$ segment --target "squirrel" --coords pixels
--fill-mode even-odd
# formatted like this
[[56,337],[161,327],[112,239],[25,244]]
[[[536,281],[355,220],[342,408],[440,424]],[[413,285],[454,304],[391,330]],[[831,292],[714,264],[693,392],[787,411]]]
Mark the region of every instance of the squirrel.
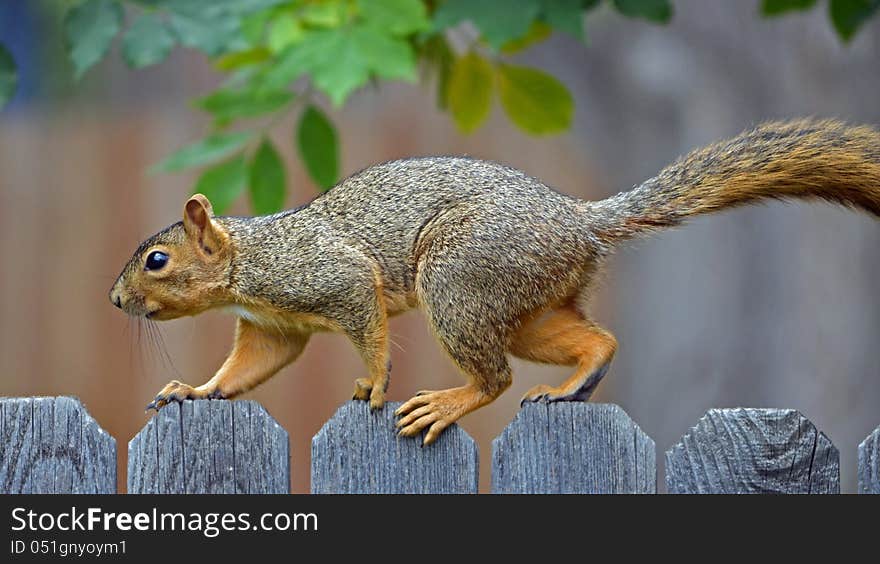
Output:
[[853,127],[830,119],[764,123],[737,136],[691,152],[633,189],[599,201],[586,201],[560,193],[520,171],[496,163],[460,157],[421,157],[385,162],[360,171],[300,208],[259,217],[215,217],[209,199],[197,193],[185,203],[182,219],[140,244],[109,292],[110,301],[130,315],[165,321],[215,308],[229,309],[238,316],[233,349],[214,377],[197,388],[174,380],[163,388],[146,409],[186,399],[235,397],[265,381],[300,355],[313,332],[342,332],[352,341],[366,365],[369,376],[355,380],[354,397],[382,409],[390,373],[388,317],[419,307],[444,350],[468,380],[465,386],[419,393],[396,410],[398,434],[412,437],[424,431],[423,444],[433,443],[444,429],[464,415],[495,400],[513,382],[507,354],[535,362],[574,367],[574,373],[559,386],[539,385],[526,392],[522,402],[587,401],[605,374],[618,346],[614,336],[591,320],[587,308],[591,282],[617,243],[680,224],[688,218],[766,199],[821,199],[880,215],[880,132],[868,126]]

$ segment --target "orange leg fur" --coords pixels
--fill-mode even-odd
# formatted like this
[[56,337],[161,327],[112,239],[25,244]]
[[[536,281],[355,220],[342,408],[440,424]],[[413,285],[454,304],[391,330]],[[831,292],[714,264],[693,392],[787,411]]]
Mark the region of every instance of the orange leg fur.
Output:
[[376,279],[376,300],[371,323],[362,331],[348,334],[359,352],[368,370],[368,377],[356,379],[353,400],[369,400],[371,409],[380,409],[384,406],[385,396],[389,381],[390,365],[388,322],[387,312],[382,293],[381,280]]
[[514,356],[536,362],[577,367],[575,373],[559,386],[537,385],[525,394],[522,401],[587,401],[604,374],[616,351],[617,341],[611,333],[593,324],[572,306],[568,305],[545,313],[525,323],[515,334],[510,346],[510,351]]
[[384,405],[384,397],[389,381],[390,364],[388,344],[387,321],[383,318],[382,323],[361,343],[357,344],[360,353],[367,367],[369,376],[365,378],[359,378],[355,380],[355,387],[353,399],[362,400],[369,400],[372,409],[381,409]]
[[171,402],[189,399],[218,398],[231,398],[251,389],[269,378],[298,357],[304,348],[309,338],[309,334],[291,333],[282,334],[263,329],[244,319],[238,319],[233,349],[222,366],[210,380],[201,386],[193,387],[175,380],[165,386],[147,408],[158,409]]
[[424,429],[428,429],[423,440],[423,445],[428,445],[435,441],[442,431],[461,417],[493,401],[503,389],[498,391],[495,395],[487,394],[474,384],[470,384],[460,387],[437,391],[420,391],[411,399],[402,405],[394,413],[402,418],[396,423],[400,436],[415,436]]

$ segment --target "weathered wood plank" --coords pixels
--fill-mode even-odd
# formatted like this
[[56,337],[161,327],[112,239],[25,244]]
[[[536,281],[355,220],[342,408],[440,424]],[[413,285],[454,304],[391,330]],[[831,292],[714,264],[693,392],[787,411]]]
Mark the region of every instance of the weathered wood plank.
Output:
[[276,427],[264,424],[265,410],[255,402],[233,402],[233,424],[239,439],[234,453],[235,473],[235,491],[252,493],[269,492],[290,492],[290,472],[252,472],[250,468],[279,468],[289,464],[290,456],[289,441],[278,442]]
[[18,493],[96,493],[107,494],[116,492],[116,444],[114,439],[99,426],[75,397],[46,397],[42,398],[0,398],[0,492],[9,494]]
[[858,492],[865,494],[880,494],[880,426],[864,439],[858,448]]
[[252,401],[195,400],[167,406],[160,410],[129,443],[128,478],[128,493],[288,493],[290,488],[288,433],[257,403]]
[[839,493],[839,453],[829,439],[798,411],[789,409],[767,409],[733,408],[735,409],[710,409],[686,435],[666,453],[666,482],[669,493]]
[[478,452],[476,444],[457,424],[445,430],[434,444],[422,448],[422,437],[399,437],[396,432],[394,411],[401,403],[389,402],[381,411],[371,411],[367,402],[352,401],[343,405],[312,439],[311,492],[319,493],[476,493],[478,481]]
[[546,403],[525,403],[515,419],[493,442],[492,493],[656,493],[656,453],[654,443],[618,405],[574,402]]

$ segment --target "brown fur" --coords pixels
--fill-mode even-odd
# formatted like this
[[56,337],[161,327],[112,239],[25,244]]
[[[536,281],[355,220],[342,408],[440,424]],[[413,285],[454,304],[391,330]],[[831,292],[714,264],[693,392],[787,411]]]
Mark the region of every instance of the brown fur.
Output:
[[592,204],[599,217],[595,231],[609,244],[660,228],[677,225],[690,216],[709,213],[766,199],[818,199],[864,210],[880,216],[880,136],[874,128],[853,127],[831,120],[799,120],[782,123],[766,123],[732,138],[697,150],[680,159],[632,191]]
[[[592,322],[586,310],[591,284],[603,260],[619,241],[682,223],[686,218],[766,199],[822,199],[880,214],[880,134],[868,127],[850,127],[834,121],[804,120],[767,124],[689,154],[633,190],[599,202],[587,202],[566,196],[517,170],[489,162],[453,157],[414,158],[380,164],[359,172],[302,208],[258,218],[214,217],[208,200],[198,194],[185,203],[183,220],[148,239],[134,253],[109,294],[111,301],[131,315],[170,319],[218,307],[240,316],[233,352],[211,380],[197,388],[173,381],[156,396],[152,408],[188,398],[233,397],[261,383],[299,355],[313,331],[345,332],[363,358],[369,375],[355,381],[354,397],[381,409],[388,380],[389,362],[387,317],[416,307],[423,310],[434,335],[469,383],[449,390],[422,392],[398,408],[400,434],[412,436],[424,431],[427,445],[458,418],[496,399],[513,381],[507,354],[534,361],[576,367],[573,375],[560,386],[537,386],[527,393],[523,401],[579,401],[588,399],[606,371],[618,347],[614,336]],[[170,256],[161,270],[145,271],[145,260],[156,249]]]

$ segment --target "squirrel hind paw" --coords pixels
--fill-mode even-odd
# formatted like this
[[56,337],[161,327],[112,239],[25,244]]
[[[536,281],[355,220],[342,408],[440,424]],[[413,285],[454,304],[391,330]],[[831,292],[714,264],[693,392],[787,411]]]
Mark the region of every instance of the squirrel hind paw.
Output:
[[606,363],[584,377],[577,374],[571,379],[560,386],[554,387],[547,385],[539,385],[532,388],[523,396],[520,403],[521,407],[527,402],[542,403],[561,402],[565,401],[576,402],[588,402],[599,383],[607,371],[610,364]]
[[529,390],[522,398],[520,402],[521,407],[528,403],[544,403],[569,402],[588,402],[595,388],[591,388],[581,387],[572,391],[568,391],[561,387],[553,387],[546,385],[538,385]]

